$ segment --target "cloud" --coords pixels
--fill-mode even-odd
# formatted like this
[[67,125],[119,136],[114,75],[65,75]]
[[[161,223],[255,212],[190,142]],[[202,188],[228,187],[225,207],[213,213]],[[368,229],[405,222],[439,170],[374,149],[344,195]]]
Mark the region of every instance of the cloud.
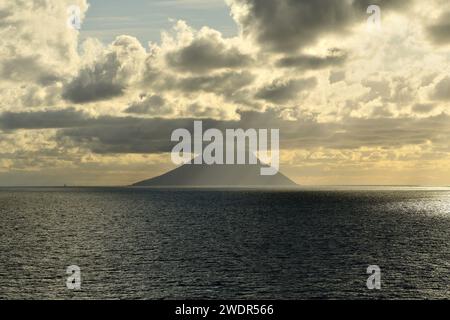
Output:
[[402,0],[382,0],[374,1],[359,0],[351,1],[329,0],[279,0],[275,1],[265,0],[226,0],[231,8],[232,16],[240,26],[244,35],[253,38],[265,48],[275,52],[294,52],[309,45],[316,43],[320,36],[332,33],[345,33],[353,23],[357,22],[361,23],[365,22],[366,10],[369,5],[374,4],[380,5],[385,10],[404,6],[410,1]]
[[[421,145],[431,142],[436,146],[450,153],[448,142],[450,135],[450,115],[442,114],[425,118],[414,118],[410,117],[390,118],[382,117],[365,119],[361,118],[347,117],[341,121],[327,122],[319,122],[315,117],[301,117],[297,120],[286,120],[281,117],[280,110],[269,109],[264,112],[246,111],[239,111],[240,120],[218,120],[202,118],[204,129],[216,128],[220,130],[242,128],[281,128],[281,146],[286,149],[322,147],[336,149],[357,149],[363,147],[376,147],[393,148],[408,145]],[[28,129],[61,128],[57,134],[57,141],[62,144],[66,143],[75,144],[97,153],[152,153],[169,152],[174,144],[169,138],[174,129],[185,128],[192,132],[194,118],[180,118],[174,119],[154,118],[116,117],[107,116],[89,117],[79,111],[69,109],[59,111],[8,113],[0,115],[0,128],[9,130]]]
[[167,63],[170,67],[182,72],[204,73],[212,70],[225,69],[232,69],[244,67],[250,65],[253,60],[249,55],[242,53],[238,47],[224,40],[219,32],[206,27],[201,29],[198,33],[192,35],[191,41],[167,53],[165,57]]
[[422,114],[423,113],[428,113],[432,111],[437,107],[435,104],[428,103],[426,104],[416,104],[412,106],[412,111]]
[[330,84],[332,84],[345,80],[346,73],[344,73],[346,72],[342,70],[340,71],[331,71],[329,76],[329,80]]
[[450,42],[450,12],[447,12],[442,14],[440,18],[433,24],[427,27],[427,31],[431,39],[434,43],[438,45],[442,45],[449,44]]
[[263,99],[270,102],[277,103],[284,103],[289,101],[295,98],[303,91],[314,88],[317,84],[317,79],[313,77],[312,78],[287,80],[279,79],[275,80],[270,84],[264,87],[259,89],[255,96],[255,97],[259,99]]
[[27,106],[33,106],[34,101],[38,105],[45,100],[51,102],[57,99],[30,99],[26,97],[21,97],[21,94],[30,95],[29,88],[39,87],[38,91],[49,91],[54,98],[60,95],[55,93],[55,88],[60,88],[60,83],[72,75],[78,69],[79,57],[77,49],[78,45],[78,32],[67,27],[67,9],[69,5],[77,5],[80,9],[80,18],[83,19],[88,6],[86,0],[34,1],[0,1],[0,32],[1,36],[0,55],[0,76],[1,80],[0,87],[8,93],[2,95],[2,100],[9,98],[9,102],[20,108],[20,102],[24,101]]
[[198,91],[211,92],[226,96],[230,96],[237,91],[253,83],[255,76],[247,71],[235,72],[237,71],[231,71],[211,75],[197,76],[181,78],[174,82],[173,89],[183,91],[187,93],[190,93]]
[[367,102],[380,98],[384,101],[387,101],[391,96],[391,90],[390,83],[388,79],[367,79],[362,81],[362,85],[365,87],[371,89],[368,93],[363,96],[363,101]]
[[[25,80],[29,80],[30,75],[34,70],[37,77],[47,73],[52,74],[59,73],[63,70],[67,72],[77,61],[77,43],[78,33],[66,26],[67,17],[67,9],[69,5],[76,5],[80,7],[81,18],[83,18],[88,6],[85,0],[62,0],[57,2],[41,1],[3,1],[0,5],[0,15],[2,19],[2,40],[0,65],[7,69],[12,65],[18,67],[13,78],[20,81],[23,75]],[[24,68],[19,63],[20,61],[24,63]],[[38,72],[44,70],[48,72]]]
[[5,131],[21,129],[52,129],[56,128],[79,127],[88,125],[90,119],[85,113],[78,111],[73,108],[67,108],[69,109],[55,110],[50,110],[30,112],[5,112],[0,115],[0,128]]
[[150,88],[161,91],[174,91],[189,94],[198,94],[199,92],[212,93],[219,95],[230,96],[239,90],[244,88],[253,83],[256,78],[255,75],[248,71],[224,71],[222,72],[216,72],[206,75],[200,75],[180,76],[169,74],[161,74],[161,76],[151,82],[147,87]]
[[344,64],[347,58],[347,54],[339,49],[331,49],[328,55],[324,56],[317,56],[305,54],[283,58],[277,61],[276,66],[284,68],[296,68],[302,70],[313,70],[320,69],[332,66],[338,66]]
[[447,76],[437,83],[432,94],[432,98],[436,100],[449,101],[450,101],[450,77],[448,76]]
[[39,55],[32,55],[30,56],[20,56],[4,59],[0,66],[0,75],[3,80],[8,80],[18,82],[30,82],[42,85],[49,85],[61,79],[57,72],[46,67]]
[[225,113],[222,109],[216,108],[212,106],[206,106],[198,102],[194,102],[194,103],[188,105],[184,113],[196,118],[205,118],[224,119],[225,117]]
[[374,108],[373,109],[371,115],[372,118],[389,118],[393,117],[393,113],[391,112],[387,106],[379,106]]
[[23,94],[17,100],[16,98],[16,102],[20,102],[21,105],[25,107],[30,107],[51,106],[57,104],[60,100],[60,86],[58,82],[55,85],[43,87],[39,85],[32,84],[22,85]]
[[143,69],[143,64],[145,60],[146,54],[145,50],[136,38],[128,36],[119,36],[111,45],[108,50],[90,65],[86,66],[79,71],[78,75],[74,78],[64,87],[63,98],[71,102],[78,103],[84,103],[108,99],[122,95],[127,87],[140,79],[140,75]]
[[16,23],[10,19],[13,15],[13,12],[9,10],[7,9],[9,8],[3,8],[1,9],[0,10],[0,28],[6,27],[12,25],[16,25]]
[[167,104],[166,100],[162,97],[158,95],[151,95],[149,96],[145,96],[140,99],[142,100],[132,103],[125,111],[125,113],[140,114],[145,114],[154,116],[158,116],[167,115],[173,113],[173,109],[169,106]]

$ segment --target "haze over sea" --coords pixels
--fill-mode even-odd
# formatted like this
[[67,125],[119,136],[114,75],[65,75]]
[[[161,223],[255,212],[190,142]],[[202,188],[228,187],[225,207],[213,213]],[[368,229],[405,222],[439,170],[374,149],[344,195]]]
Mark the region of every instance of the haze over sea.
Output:
[[[30,299],[71,298],[184,299],[188,298],[235,299],[374,298],[422,298],[437,299],[450,298],[450,188],[365,187],[326,187],[322,188],[282,190],[258,190],[123,188],[0,188],[0,299],[25,298]],[[82,273],[82,287],[79,292],[66,289],[66,268],[71,265],[79,265]],[[381,290],[367,290],[368,265],[378,265],[381,269]]]

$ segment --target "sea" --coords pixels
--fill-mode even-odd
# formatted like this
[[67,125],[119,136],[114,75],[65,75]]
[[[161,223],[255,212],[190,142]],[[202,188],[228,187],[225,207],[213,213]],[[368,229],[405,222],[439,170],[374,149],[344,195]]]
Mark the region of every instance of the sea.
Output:
[[[319,187],[271,190],[265,189],[134,188],[130,187],[90,188],[0,188],[0,299],[287,299],[450,299],[450,188],[392,187],[370,187]],[[68,266],[79,267],[79,290],[68,287]],[[379,283],[378,287],[371,286],[375,268]]]

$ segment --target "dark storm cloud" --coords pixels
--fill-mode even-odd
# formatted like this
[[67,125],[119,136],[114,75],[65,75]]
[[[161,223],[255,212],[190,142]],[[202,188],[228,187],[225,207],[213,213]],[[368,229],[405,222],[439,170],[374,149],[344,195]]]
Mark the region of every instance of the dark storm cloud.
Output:
[[60,110],[52,110],[33,112],[21,112],[17,113],[13,112],[3,112],[0,116],[0,129],[7,131],[19,129],[40,129],[63,128],[87,126],[91,120],[87,115],[72,108]]
[[432,98],[436,100],[449,101],[450,101],[450,77],[448,76],[444,78],[439,82],[437,84],[432,95]]
[[57,136],[57,140],[64,144],[67,143],[79,145],[87,148],[96,153],[104,154],[113,153],[154,153],[169,152],[173,146],[170,141],[170,137],[172,132],[176,126],[183,127],[188,124],[182,121],[159,119],[140,119],[131,118],[107,119],[103,119],[100,124],[81,129],[77,128],[60,130]]
[[[258,112],[252,111],[240,112],[240,120],[215,120],[208,118],[202,119],[204,130],[211,128],[216,128],[220,130],[241,128],[246,129],[280,128],[281,147],[285,149],[321,147],[339,149],[356,149],[363,146],[387,148],[421,144],[432,142],[435,147],[449,151],[450,129],[450,116],[445,114],[424,118],[411,118],[407,117],[393,118],[380,117],[375,119],[365,119],[348,117],[339,122],[331,122],[325,123],[319,122],[313,117],[305,117],[295,121],[282,120],[279,116],[279,111],[270,109],[265,112]],[[179,128],[185,128],[193,133],[193,122],[200,119],[187,118],[173,119],[155,118],[147,119],[131,117],[116,117],[104,116],[93,118],[72,109],[68,110],[25,113],[3,113],[0,117],[0,125],[2,129],[30,129],[59,128],[56,139],[61,145],[80,146],[101,154],[114,153],[152,153],[169,152],[174,144],[170,139],[172,131]]]
[[439,18],[437,22],[431,25],[427,28],[428,33],[431,39],[434,43],[439,45],[450,44],[450,12],[446,12]]
[[300,92],[310,89],[314,88],[317,84],[317,79],[313,77],[309,78],[303,79],[294,79],[286,81],[282,80],[283,79],[275,80],[273,83],[262,88],[256,93],[256,98],[261,99],[275,103],[284,103],[297,97]]
[[66,85],[63,92],[63,98],[74,103],[83,103],[103,100],[122,95],[126,85],[116,80],[116,76],[120,66],[115,54],[111,52],[104,61],[97,63],[92,67],[87,67],[80,70],[77,76]]
[[166,56],[166,61],[169,66],[177,70],[198,73],[202,73],[217,69],[232,68],[238,68],[247,66],[252,63],[252,59],[247,55],[240,52],[238,48],[234,47],[228,47],[216,37],[212,36],[208,37],[204,36],[193,40],[190,44],[175,51],[169,52]]
[[13,14],[12,12],[6,9],[0,9],[0,26],[1,28],[13,25],[15,23],[9,19]]
[[224,72],[219,74],[200,76],[183,78],[176,80],[176,89],[187,93],[197,91],[211,92],[224,95],[231,95],[238,90],[251,84],[255,80],[255,76],[248,72],[249,71],[237,72],[230,71],[232,72]]
[[146,54],[145,50],[137,39],[130,36],[122,35],[117,37],[107,50],[94,61],[92,65],[86,66],[79,71],[76,77],[66,84],[63,90],[63,98],[74,103],[82,103],[98,101],[107,99],[122,95],[124,91],[130,84],[141,70],[143,60]]
[[[204,130],[211,128],[216,128],[220,130],[242,128],[279,128],[281,137],[281,147],[286,149],[323,147],[341,149],[354,149],[365,146],[376,147],[398,147],[406,145],[424,144],[430,141],[435,143],[445,149],[449,149],[448,141],[450,137],[450,117],[444,114],[423,119],[405,118],[385,118],[369,119],[349,118],[339,123],[320,123],[313,119],[290,121],[280,119],[275,112],[269,110],[265,113],[255,112],[240,112],[241,119],[237,121],[220,121],[209,119],[203,119]],[[166,152],[171,150],[174,144],[170,140],[170,135],[176,128],[186,128],[193,133],[193,119],[160,119],[111,118],[96,120],[101,124],[83,128],[71,128],[60,130],[59,137],[69,139],[99,153],[131,153],[154,152]]]
[[[176,119],[165,119],[161,118],[143,119],[129,117],[127,118],[108,118],[98,119],[99,124],[83,128],[72,128],[60,130],[56,139],[62,143],[78,144],[100,154],[117,153],[155,153],[170,152],[176,143],[170,141],[171,135],[173,131],[179,128],[185,128],[193,133],[193,124],[195,119],[188,118]],[[210,128],[223,128],[226,122],[223,122],[210,119],[203,119],[203,125],[205,129]]]
[[376,146],[391,147],[398,147],[406,145],[412,145],[423,144],[431,141],[438,144],[442,142],[446,149],[449,150],[449,145],[445,140],[450,138],[450,116],[446,114],[442,114],[432,117],[419,119],[406,117],[396,118],[382,118],[370,119],[348,118],[343,121],[342,130],[333,134],[332,139],[328,140],[328,144],[333,140],[335,141],[334,146],[340,148],[355,148],[363,146],[376,147]]
[[369,5],[378,5],[384,10],[406,6],[411,1],[405,0],[382,0],[374,1],[358,0],[354,1],[334,0],[258,0],[229,0],[232,7],[244,7],[249,10],[233,10],[234,17],[240,25],[245,35],[253,36],[267,49],[278,52],[291,52],[314,43],[322,35],[328,33],[343,33],[353,22],[364,22],[367,15],[366,10]]
[[236,94],[240,90],[252,84],[257,77],[249,71],[225,71],[223,72],[217,72],[206,75],[193,75],[182,77],[178,77],[170,75],[164,75],[153,80],[149,83],[145,84],[145,87],[159,92],[170,91],[175,91],[187,94],[197,94],[201,92],[213,93],[224,96],[228,98]]
[[344,64],[347,58],[347,54],[339,49],[334,49],[329,51],[328,55],[324,57],[304,54],[295,56],[287,57],[281,59],[277,61],[276,65],[279,67],[288,68],[296,68],[302,70],[312,70],[324,68],[332,66],[338,66]]
[[434,104],[416,104],[412,106],[412,111],[416,112],[417,113],[427,113],[433,111],[437,106]]

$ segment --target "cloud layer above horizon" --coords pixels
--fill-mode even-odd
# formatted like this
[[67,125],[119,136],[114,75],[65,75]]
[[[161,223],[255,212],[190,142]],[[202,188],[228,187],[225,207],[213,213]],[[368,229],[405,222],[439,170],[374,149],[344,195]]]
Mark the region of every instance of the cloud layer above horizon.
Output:
[[[0,185],[41,185],[54,184],[115,185],[128,184],[170,170],[171,131],[183,127],[190,128],[195,119],[204,119],[205,126],[217,128],[279,128],[281,137],[281,170],[298,183],[307,184],[417,184],[450,185],[450,3],[445,0],[420,1],[310,0],[226,0],[230,14],[240,32],[231,38],[208,26],[196,30],[186,21],[174,21],[171,30],[162,30],[160,42],[146,44],[124,33],[108,44],[94,38],[80,39],[83,32],[67,27],[68,6],[79,5],[82,21],[92,4],[84,0],[14,1],[0,0]],[[381,7],[381,31],[367,28],[367,7],[374,4]]]

